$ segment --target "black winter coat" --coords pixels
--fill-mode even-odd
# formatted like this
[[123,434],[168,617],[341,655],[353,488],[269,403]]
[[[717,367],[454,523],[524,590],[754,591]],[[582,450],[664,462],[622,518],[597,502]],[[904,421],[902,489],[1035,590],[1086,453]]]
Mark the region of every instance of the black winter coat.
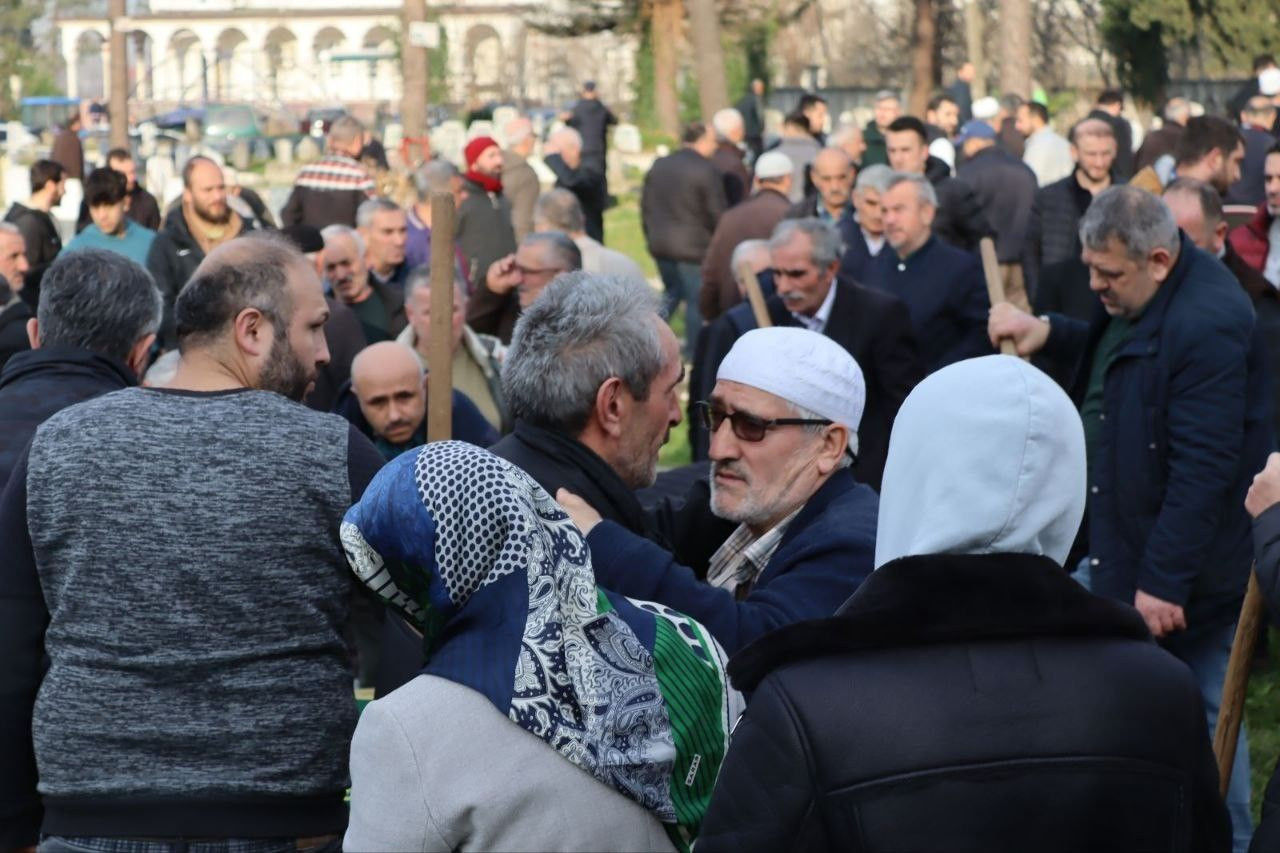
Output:
[[977,250],[981,237],[994,235],[987,214],[973,188],[964,178],[955,178],[950,175],[950,169],[944,161],[930,155],[926,164],[926,175],[933,185],[938,198],[938,206],[933,225],[933,232],[945,242],[957,248],[972,252]]
[[1092,194],[1080,185],[1074,173],[1037,191],[1030,213],[1022,258],[1027,289],[1038,312],[1061,312],[1080,319],[1088,319],[1091,315],[1096,298],[1084,288],[1087,299],[1082,300],[1077,287],[1073,292],[1061,291],[1041,292],[1040,281],[1052,277],[1069,287],[1075,280],[1065,279],[1057,273],[1050,272],[1050,268],[1070,262],[1080,265],[1081,244],[1078,235],[1078,224],[1094,198]]
[[48,347],[17,354],[6,363],[0,373],[0,490],[2,490],[19,458],[31,440],[38,426],[61,409],[105,393],[137,385],[137,378],[131,369],[120,362],[82,349],[67,347]]
[[38,290],[45,271],[53,262],[61,250],[63,245],[56,225],[49,213],[14,202],[3,219],[17,226],[22,233],[29,269],[24,278],[24,290],[31,289],[31,294],[24,293],[23,299],[33,306],[38,304]]
[[729,664],[737,688],[756,692],[736,730],[698,840],[698,851],[945,851],[949,853],[1152,851],[1211,853],[1230,849],[1230,824],[1220,796],[1199,690],[1187,668],[1153,643],[1142,620],[1131,608],[1090,595],[1049,558],[1018,554],[907,557],[890,563],[868,577],[835,617],[787,626],[741,650]]
[[[865,409],[858,430],[859,450],[854,477],[879,491],[892,426],[902,402],[924,375],[919,350],[907,307],[896,297],[838,277],[836,295],[824,334],[845,348],[852,355],[862,371],[866,387]],[[690,381],[690,439],[695,459],[706,459],[710,443],[705,427],[692,411],[692,404],[709,398],[719,366],[738,338],[757,326],[748,302],[735,306],[703,330]],[[800,326],[776,294],[767,298],[766,305],[774,326]],[[772,290],[771,275],[764,283]]]
[[604,225],[603,215],[608,203],[608,196],[606,180],[604,174],[589,167],[583,162],[578,168],[570,168],[559,154],[552,154],[544,158],[544,162],[556,176],[556,187],[568,190],[576,196],[582,209],[586,235],[600,242],[604,242]]
[[[160,344],[167,350],[176,346],[176,330],[173,312],[176,297],[204,258],[204,252],[190,230],[181,205],[176,205],[166,215],[162,229],[158,231],[149,251],[146,265],[161,292],[164,302],[164,317],[159,337]],[[254,230],[253,222],[243,219],[241,234]]]
[[617,123],[617,117],[598,99],[582,98],[573,106],[567,125],[576,129],[582,137],[582,154],[584,162],[592,165],[602,174],[606,172],[605,161],[606,157],[608,128]]
[[[1112,355],[1105,371],[1103,413],[1094,447],[1090,447],[1088,526],[1093,591],[1130,604],[1137,589],[1184,607],[1188,628],[1165,641],[1179,646],[1196,634],[1236,622],[1251,564],[1250,522],[1242,506],[1250,483],[1272,449],[1271,394],[1264,344],[1255,334],[1255,313],[1237,281],[1218,260],[1195,247],[1183,233],[1176,264]],[[1071,394],[1078,407],[1084,400],[1097,346],[1110,321],[1100,302],[1090,324],[1054,315],[1044,353],[1081,358]]]
[[7,362],[14,356],[29,349],[29,340],[26,330],[26,322],[35,316],[29,305],[21,299],[16,299],[8,306],[0,310],[0,368],[4,367]]
[[456,244],[466,263],[474,289],[468,304],[466,322],[474,331],[495,336],[508,344],[519,310],[516,292],[500,295],[492,293],[486,286],[486,273],[493,262],[515,252],[517,248],[510,203],[501,193],[489,193],[479,184],[468,179],[464,181],[466,197],[458,209],[456,237]]
[[958,170],[959,177],[972,187],[978,205],[984,213],[993,232],[997,256],[1001,265],[1020,262],[1026,236],[1027,224],[1038,189],[1038,183],[1034,172],[1023,162],[999,147],[993,146],[977,152],[961,164]]
[[711,161],[686,146],[655,161],[644,181],[641,199],[642,225],[650,254],[655,258],[701,264],[718,221],[727,206],[722,178]]

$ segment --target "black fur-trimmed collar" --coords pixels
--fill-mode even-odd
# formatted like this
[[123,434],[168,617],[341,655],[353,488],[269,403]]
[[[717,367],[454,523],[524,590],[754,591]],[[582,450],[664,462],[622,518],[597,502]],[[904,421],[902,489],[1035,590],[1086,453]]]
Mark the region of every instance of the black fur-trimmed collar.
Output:
[[1144,621],[1130,606],[1089,594],[1050,558],[1025,554],[935,555],[900,558],[876,570],[832,618],[795,623],[770,633],[746,647],[731,659],[728,669],[735,688],[752,691],[769,672],[785,664],[834,654],[894,647],[1030,637],[1114,637],[1151,640]]

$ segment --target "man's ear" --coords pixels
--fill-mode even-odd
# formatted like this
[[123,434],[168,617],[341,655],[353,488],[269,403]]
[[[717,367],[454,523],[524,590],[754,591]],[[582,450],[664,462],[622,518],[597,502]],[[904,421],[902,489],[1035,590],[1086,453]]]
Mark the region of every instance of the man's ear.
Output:
[[132,347],[127,357],[127,364],[134,372],[141,381],[148,366],[149,356],[152,346],[156,339],[156,334],[152,333],[140,338]]
[[39,326],[37,318],[33,317],[26,322],[26,331],[30,348],[34,350],[40,348]]
[[598,388],[592,415],[599,431],[612,438],[620,438],[622,433],[627,410],[630,401],[620,378],[611,376]]
[[821,448],[816,461],[819,473],[824,476],[828,475],[835,471],[842,457],[848,448],[849,436],[849,430],[842,424],[833,424],[824,431],[821,440]]
[[269,352],[274,339],[274,330],[268,318],[257,308],[249,307],[240,311],[233,320],[233,335],[238,349],[246,355],[252,357],[265,357]]
[[1147,262],[1149,273],[1156,282],[1163,283],[1171,272],[1174,265],[1174,259],[1170,252],[1162,247],[1158,247],[1149,254]]

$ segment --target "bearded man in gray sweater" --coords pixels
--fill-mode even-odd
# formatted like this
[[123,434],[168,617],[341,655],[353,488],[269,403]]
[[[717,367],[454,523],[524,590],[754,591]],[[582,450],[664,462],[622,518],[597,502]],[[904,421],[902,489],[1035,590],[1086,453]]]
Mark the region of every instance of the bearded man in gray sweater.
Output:
[[346,820],[347,750],[355,719],[350,666],[343,636],[353,585],[337,536],[343,515],[382,463],[374,447],[344,420],[299,405],[328,356],[323,330],[328,311],[315,270],[292,246],[266,237],[243,237],[210,252],[177,299],[175,310],[181,361],[167,388],[127,388],[63,410],[41,425],[0,499],[0,680],[0,846],[61,850],[128,839],[136,851],[197,838],[211,849],[338,849]]

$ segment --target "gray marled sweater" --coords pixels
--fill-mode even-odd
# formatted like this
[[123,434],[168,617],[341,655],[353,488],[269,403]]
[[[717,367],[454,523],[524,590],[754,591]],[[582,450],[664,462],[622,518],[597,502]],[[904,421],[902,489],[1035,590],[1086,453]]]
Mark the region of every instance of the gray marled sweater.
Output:
[[[342,634],[353,583],[337,537],[341,517],[381,462],[374,448],[337,416],[316,413],[271,392],[250,391],[198,394],[140,389],[122,390],[64,410],[43,424],[0,503],[0,654],[17,664],[0,677],[0,842],[23,838],[40,806],[20,760],[33,742],[47,834],[222,837],[308,836],[338,831],[344,826],[348,747],[355,720],[352,685]],[[50,669],[39,677],[40,627]],[[24,744],[19,730],[24,703],[31,725]]]

